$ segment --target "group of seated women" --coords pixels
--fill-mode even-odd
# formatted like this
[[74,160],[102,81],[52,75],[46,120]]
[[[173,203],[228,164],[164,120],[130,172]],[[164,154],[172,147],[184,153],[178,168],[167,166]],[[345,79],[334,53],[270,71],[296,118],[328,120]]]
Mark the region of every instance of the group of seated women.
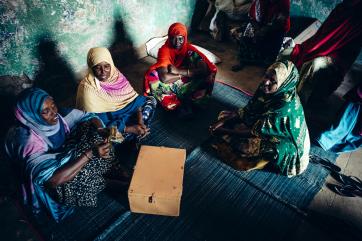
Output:
[[[110,52],[105,48],[98,47],[90,49],[87,58],[88,72],[78,87],[76,109],[58,109],[53,98],[44,91],[37,88],[26,89],[18,97],[14,114],[19,123],[8,131],[5,146],[8,154],[21,172],[21,180],[24,202],[30,206],[34,214],[41,214],[45,209],[58,222],[68,216],[76,206],[96,206],[98,194],[111,183],[127,181],[129,177],[123,171],[120,157],[116,156],[110,141],[110,129],[115,130],[124,142],[132,141],[139,142],[150,133],[150,125],[157,103],[167,111],[192,112],[193,108],[204,104],[212,93],[217,67],[188,42],[186,25],[175,23],[169,27],[167,41],[159,50],[157,63],[151,66],[144,77],[145,96],[138,95],[126,78],[114,65]],[[267,69],[260,85],[253,97],[246,106],[236,111],[223,111],[216,122],[210,126],[212,145],[223,162],[238,170],[248,170],[270,168],[281,174],[291,177],[302,173],[308,167],[310,143],[309,136],[302,106],[295,87],[300,83],[297,67],[289,59],[274,63]],[[256,5],[255,17],[258,22],[259,11],[262,6]],[[285,19],[278,15],[277,20]]]
[[18,97],[15,110],[15,116],[18,122],[16,126],[9,130],[5,145],[6,151],[11,159],[18,161],[13,165],[21,171],[20,175],[24,202],[31,207],[34,214],[41,214],[45,208],[57,222],[62,220],[72,212],[74,206],[95,206],[97,202],[97,194],[107,186],[128,183],[129,176],[116,156],[110,142],[110,127],[116,130],[119,141],[138,141],[150,133],[149,125],[157,103],[152,96],[146,97],[138,95],[134,90],[124,75],[114,66],[112,58],[107,48],[93,48],[89,50],[87,62],[89,69],[87,76],[83,79],[79,85],[77,96],[77,109],[58,109],[54,99],[43,90],[34,87],[24,90]]

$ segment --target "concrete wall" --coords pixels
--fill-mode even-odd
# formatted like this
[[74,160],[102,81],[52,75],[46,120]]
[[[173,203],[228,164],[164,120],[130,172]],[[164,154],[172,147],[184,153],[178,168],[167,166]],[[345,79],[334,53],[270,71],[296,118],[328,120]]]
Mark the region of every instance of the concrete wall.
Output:
[[175,1],[167,0],[56,0],[1,0],[0,5],[0,76],[7,75],[20,75],[25,74],[33,79],[41,67],[44,61],[43,53],[51,44],[55,54],[64,59],[73,71],[77,72],[85,67],[87,50],[94,46],[105,46],[110,47],[118,42],[120,37],[136,49],[152,37],[165,34],[169,25],[175,21],[179,21],[189,25],[196,0],[179,0]]
[[[0,75],[22,76],[24,74],[32,79],[36,77],[52,56],[56,56],[58,62],[74,73],[78,73],[86,67],[86,54],[90,47],[97,46],[106,46],[115,51],[125,48],[139,49],[149,38],[165,34],[169,25],[176,21],[184,22],[189,27],[195,4],[197,0],[58,0],[0,0]],[[334,7],[340,0],[291,0],[291,14],[295,15],[315,17],[323,21]],[[120,56],[119,62],[127,61]],[[362,61],[362,56],[358,59]]]
[[327,17],[332,9],[339,3],[343,1],[341,0],[291,0],[291,14],[295,16],[306,16],[316,18],[320,20],[320,21],[324,21]]

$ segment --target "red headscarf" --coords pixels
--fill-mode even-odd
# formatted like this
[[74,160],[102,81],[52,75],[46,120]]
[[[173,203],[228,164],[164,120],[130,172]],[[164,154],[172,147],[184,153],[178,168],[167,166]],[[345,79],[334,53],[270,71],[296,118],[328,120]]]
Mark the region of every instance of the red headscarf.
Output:
[[290,28],[290,0],[273,0],[275,1],[267,0],[254,0],[251,6],[249,11],[249,15],[254,21],[266,24],[272,22],[280,14],[286,17],[283,28],[285,32],[288,32]]
[[[145,75],[144,88],[145,95],[149,94],[150,90],[149,83],[147,77],[150,72],[160,67],[166,67],[171,64],[178,68],[182,65],[184,59],[187,55],[187,51],[193,51],[199,54],[203,60],[207,65],[210,71],[211,72],[216,73],[217,69],[215,65],[207,59],[208,58],[188,42],[187,34],[187,30],[186,26],[181,23],[176,22],[172,24],[169,28],[168,33],[168,38],[163,46],[159,49],[158,53],[157,62],[149,68]],[[179,49],[175,49],[172,45],[171,38],[180,35],[184,37],[184,45]]]
[[336,6],[314,36],[307,40],[301,44],[297,44],[294,48],[291,55],[291,59],[299,69],[305,62],[321,56],[329,56],[333,58],[344,73],[346,73],[358,55],[362,42],[362,0],[345,0]]

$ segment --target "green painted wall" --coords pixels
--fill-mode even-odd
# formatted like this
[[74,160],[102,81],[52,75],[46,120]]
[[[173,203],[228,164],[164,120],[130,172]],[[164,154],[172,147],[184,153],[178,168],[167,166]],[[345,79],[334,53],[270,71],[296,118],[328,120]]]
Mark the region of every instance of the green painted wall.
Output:
[[[44,52],[51,47],[55,55],[75,73],[77,73],[86,67],[86,54],[90,47],[97,46],[114,46],[122,38],[126,38],[133,47],[137,48],[146,42],[149,38],[165,34],[170,24],[177,21],[184,22],[189,27],[196,0],[55,0],[0,0],[0,76],[7,75],[20,75],[25,74],[33,79],[49,57],[44,57]],[[291,0],[291,15],[298,15],[315,17],[323,21],[334,7],[340,0]],[[120,26],[124,26],[124,32],[120,31]]]
[[[89,49],[94,46],[105,46],[109,47],[117,42],[120,34],[126,35],[135,48],[139,47],[152,37],[165,34],[170,24],[176,21],[184,22],[188,26],[190,22],[196,0],[179,0],[175,1],[167,0],[69,0],[1,0],[0,5],[0,75],[20,75],[25,74],[33,78],[43,63],[41,56],[41,44],[45,42],[51,42],[54,46],[57,55],[65,61],[74,72],[78,72],[86,67],[86,55]],[[123,25],[126,32],[120,32],[117,28]]]
[[304,16],[313,17],[323,21],[325,20],[331,11],[338,3],[342,2],[342,0],[291,0],[291,14],[295,16]]

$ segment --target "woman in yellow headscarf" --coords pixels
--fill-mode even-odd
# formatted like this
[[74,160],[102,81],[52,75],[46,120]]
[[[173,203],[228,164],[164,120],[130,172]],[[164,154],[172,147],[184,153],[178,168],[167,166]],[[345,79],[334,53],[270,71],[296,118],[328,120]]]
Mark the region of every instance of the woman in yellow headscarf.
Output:
[[146,97],[138,95],[125,77],[115,66],[111,55],[108,49],[103,47],[96,47],[90,49],[87,57],[88,73],[80,83],[78,89],[76,102],[77,108],[81,109],[88,112],[93,112],[97,114],[107,126],[115,126],[125,139],[131,139],[135,136],[139,137],[143,137],[149,133],[148,125],[157,103],[153,97]]

